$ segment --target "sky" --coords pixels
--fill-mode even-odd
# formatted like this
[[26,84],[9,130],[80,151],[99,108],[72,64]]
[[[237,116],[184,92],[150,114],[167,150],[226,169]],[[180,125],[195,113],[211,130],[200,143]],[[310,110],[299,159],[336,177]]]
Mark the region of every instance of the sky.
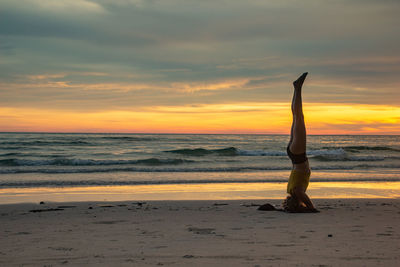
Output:
[[400,0],[306,0],[300,1],[242,0],[114,0],[1,0],[0,5],[0,132],[110,132],[133,133],[228,133],[289,134],[291,122],[290,102],[292,97],[292,82],[303,72],[310,72],[303,89],[304,112],[308,134],[400,134]]

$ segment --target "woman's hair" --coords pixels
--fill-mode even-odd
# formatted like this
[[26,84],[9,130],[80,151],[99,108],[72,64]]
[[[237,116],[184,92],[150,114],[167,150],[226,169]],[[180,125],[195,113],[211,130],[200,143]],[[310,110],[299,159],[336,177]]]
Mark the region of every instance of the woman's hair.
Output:
[[282,206],[284,211],[291,212],[301,212],[302,208],[301,202],[295,197],[291,195],[292,196],[287,196],[287,198],[283,201]]

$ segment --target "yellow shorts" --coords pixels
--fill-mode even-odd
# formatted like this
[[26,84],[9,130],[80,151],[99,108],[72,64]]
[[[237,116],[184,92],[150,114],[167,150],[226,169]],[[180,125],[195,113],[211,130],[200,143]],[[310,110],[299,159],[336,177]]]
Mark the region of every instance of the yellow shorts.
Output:
[[305,191],[306,190],[309,184],[310,177],[311,173],[311,171],[307,172],[303,172],[297,171],[293,169],[290,175],[287,187],[287,193],[291,194],[294,188],[299,188],[297,187],[304,188]]

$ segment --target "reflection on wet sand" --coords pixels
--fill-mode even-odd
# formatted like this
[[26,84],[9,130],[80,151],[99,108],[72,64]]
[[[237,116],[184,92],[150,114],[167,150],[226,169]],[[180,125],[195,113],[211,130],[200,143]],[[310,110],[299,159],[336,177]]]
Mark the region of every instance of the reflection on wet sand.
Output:
[[[48,201],[62,202],[85,201],[113,201],[136,200],[192,200],[265,199],[281,199],[285,198],[286,183],[218,183],[214,184],[174,184],[152,185],[102,186],[72,187],[67,187],[63,188],[57,187],[25,188],[6,188],[0,189],[0,204]],[[400,182],[311,182],[309,189],[310,195],[314,198],[400,198]]]

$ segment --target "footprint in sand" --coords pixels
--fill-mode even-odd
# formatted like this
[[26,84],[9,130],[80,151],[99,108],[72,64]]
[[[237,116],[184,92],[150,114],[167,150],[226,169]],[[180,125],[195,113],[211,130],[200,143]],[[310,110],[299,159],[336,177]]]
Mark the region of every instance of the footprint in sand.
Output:
[[114,224],[123,222],[127,222],[124,220],[117,220],[113,221],[98,221],[92,223],[94,224]]
[[214,230],[216,229],[212,228],[203,228],[189,227],[188,230],[190,232],[192,232],[196,234],[203,234],[201,235],[208,234],[215,234]]

